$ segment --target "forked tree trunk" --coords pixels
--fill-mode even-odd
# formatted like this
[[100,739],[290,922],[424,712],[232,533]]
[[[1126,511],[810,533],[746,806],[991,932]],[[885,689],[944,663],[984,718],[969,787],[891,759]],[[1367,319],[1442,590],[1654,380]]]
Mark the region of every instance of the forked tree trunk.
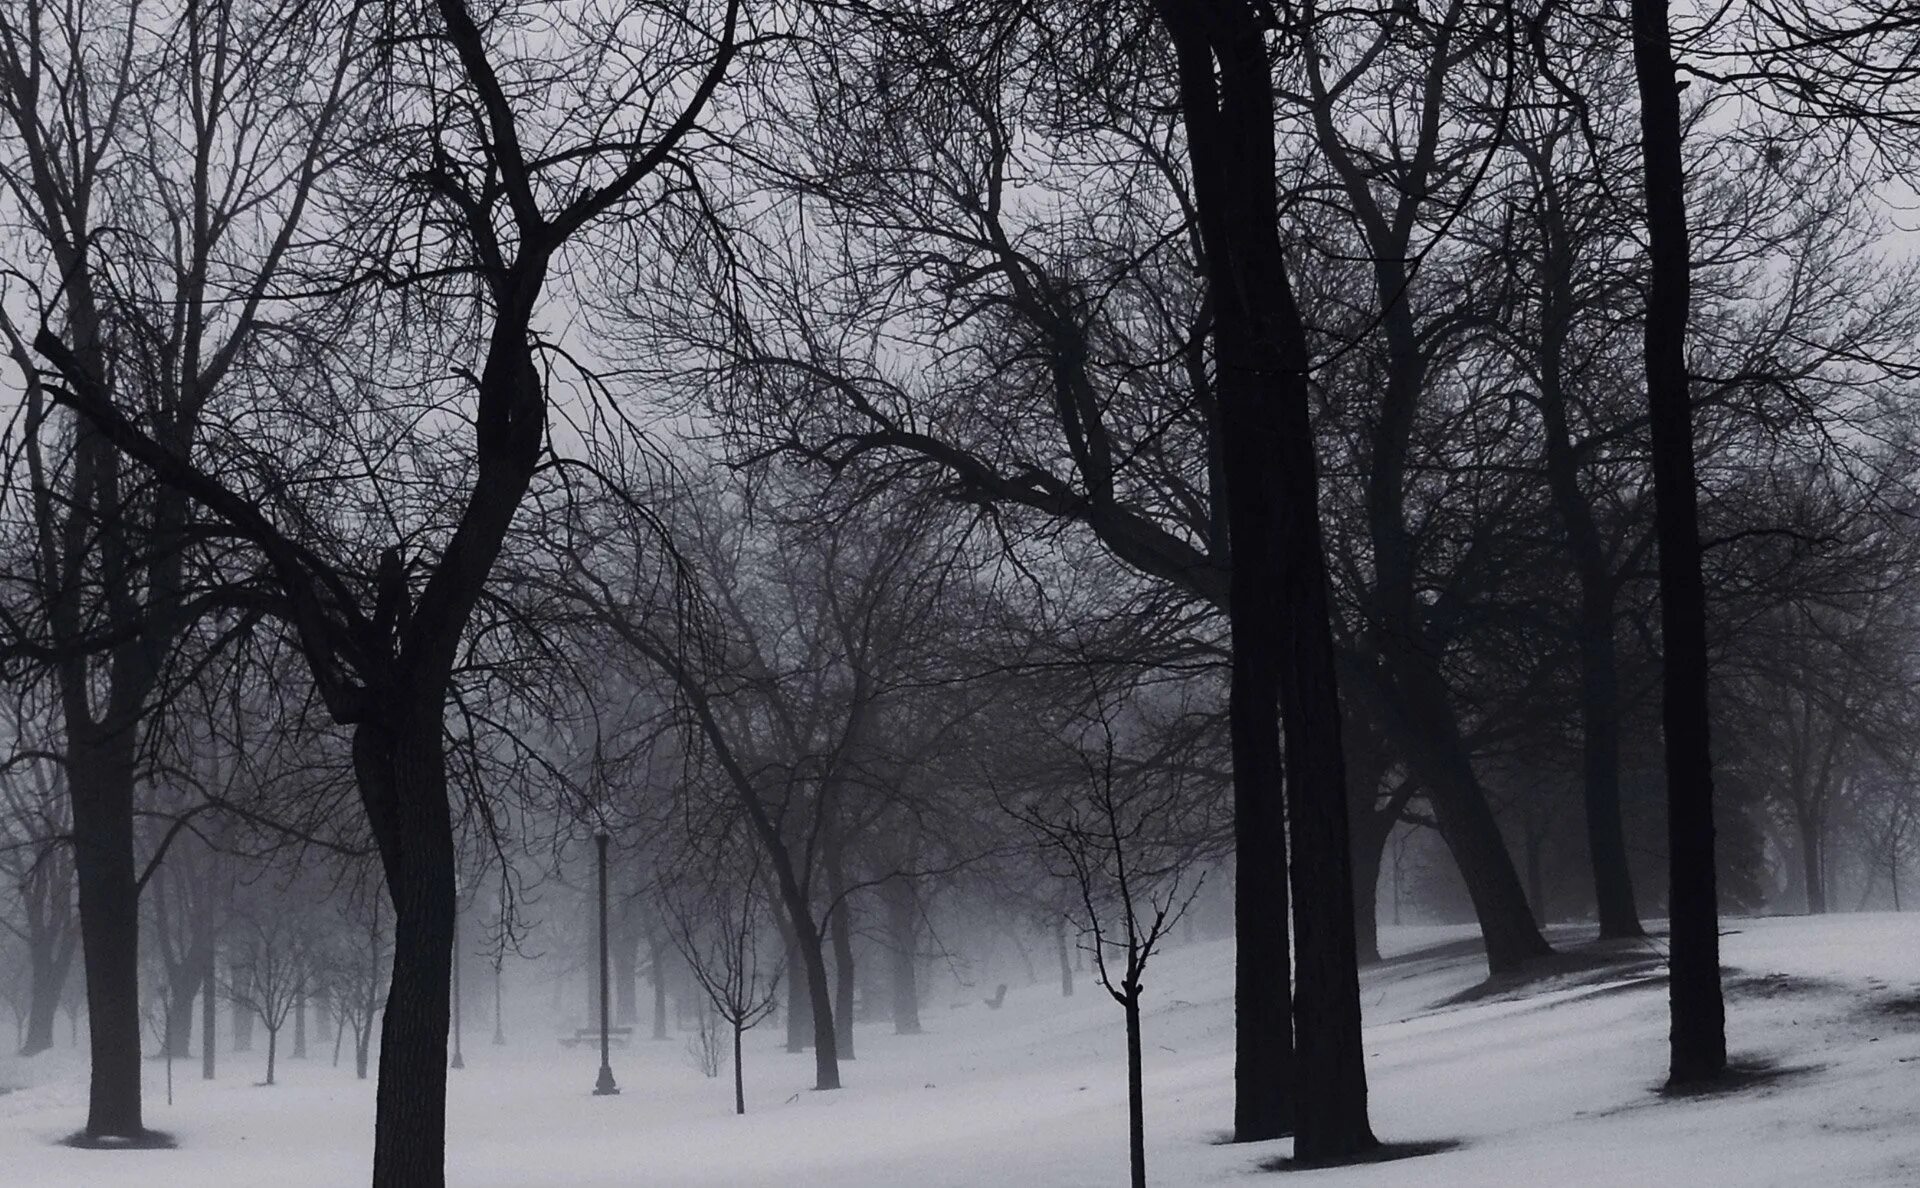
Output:
[[[1375,1146],[1368,1122],[1359,1002],[1347,788],[1319,519],[1317,469],[1309,413],[1305,332],[1287,279],[1276,214],[1273,83],[1260,16],[1251,4],[1161,0],[1160,10],[1174,42],[1213,321],[1230,542],[1232,671],[1229,700],[1235,795],[1239,956],[1236,980],[1237,1079],[1236,1138],[1266,1138],[1291,1121],[1297,1157],[1324,1160]],[[1289,963],[1285,932],[1291,876],[1298,992],[1288,1001]],[[1285,814],[1281,804],[1282,769],[1277,715],[1286,719]]]
[[1654,477],[1663,660],[1663,708],[1668,806],[1670,953],[1670,1082],[1683,1085],[1718,1078],[1726,1068],[1725,1016],[1720,977],[1716,861],[1709,721],[1707,627],[1698,520],[1690,387],[1684,346],[1690,310],[1690,258],[1682,153],[1681,112],[1665,0],[1631,0],[1632,52],[1639,96],[1650,269],[1644,331]]

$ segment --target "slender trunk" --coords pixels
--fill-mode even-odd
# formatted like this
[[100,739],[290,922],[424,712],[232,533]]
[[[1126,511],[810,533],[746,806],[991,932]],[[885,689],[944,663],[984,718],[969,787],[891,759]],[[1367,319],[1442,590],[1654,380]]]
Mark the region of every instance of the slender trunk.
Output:
[[278,1028],[267,1028],[269,1040],[268,1053],[268,1060],[265,1083],[270,1086],[275,1084],[277,1049],[277,1034]]
[[77,877],[91,1055],[88,1118],[85,1131],[89,1137],[134,1138],[144,1133],[141,1097],[141,1045],[138,982],[138,906],[133,847],[134,733],[130,727],[100,734],[75,730],[71,721],[68,769],[73,811],[74,860]]
[[1681,144],[1681,114],[1665,0],[1632,0],[1633,55],[1639,93],[1650,269],[1644,331],[1653,461],[1663,656],[1663,705],[1668,805],[1670,953],[1670,1081],[1679,1084],[1717,1078],[1726,1067],[1725,1016],[1720,977],[1715,839],[1709,723],[1707,625],[1698,523],[1691,403],[1684,343],[1690,311],[1690,256]]
[[217,1031],[217,1019],[215,997],[215,979],[217,952],[210,944],[202,964],[201,1007],[202,1075],[204,1080],[214,1080],[216,1073]]
[[293,1009],[294,1035],[292,1056],[297,1059],[304,1059],[307,1055],[306,1020],[306,999],[304,991],[298,991],[296,995]]
[[662,1040],[667,1039],[667,993],[665,975],[667,955],[665,944],[659,934],[650,934],[649,941],[654,1005],[653,1024],[653,1039]]
[[1385,851],[1397,814],[1384,812],[1363,811],[1357,798],[1353,804],[1356,822],[1354,833],[1353,874],[1355,925],[1355,944],[1357,959],[1363,965],[1381,961],[1378,934],[1378,887]]
[[1072,997],[1074,993],[1074,972],[1070,949],[1067,939],[1065,916],[1055,917],[1053,933],[1059,966],[1062,997]]
[[744,1115],[743,1061],[742,1046],[742,1027],[736,1022],[733,1027],[733,1060],[736,1115]]
[[1129,1147],[1131,1188],[1146,1188],[1144,1141],[1144,1109],[1142,1063],[1141,1023],[1137,991],[1130,991],[1123,1000],[1126,1030],[1128,1070]]
[[882,884],[881,890],[887,914],[892,1016],[895,1032],[900,1035],[921,1034],[922,1026],[918,1010],[917,962],[917,930],[918,914],[913,885],[906,879],[896,878]]

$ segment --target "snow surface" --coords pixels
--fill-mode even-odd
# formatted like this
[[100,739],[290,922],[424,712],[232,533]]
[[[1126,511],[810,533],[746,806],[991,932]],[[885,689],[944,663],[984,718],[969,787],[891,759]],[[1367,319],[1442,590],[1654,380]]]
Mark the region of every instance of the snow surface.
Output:
[[[1920,916],[1876,915],[1728,921],[1729,1034],[1736,1060],[1770,1065],[1776,1073],[1736,1092],[1676,1100],[1656,1093],[1665,1066],[1666,1007],[1659,941],[1599,951],[1566,934],[1564,971],[1523,986],[1480,987],[1484,966],[1457,929],[1388,929],[1389,961],[1363,978],[1374,1127],[1388,1141],[1457,1143],[1452,1149],[1393,1162],[1288,1173],[1282,1184],[1344,1186],[1920,1184]],[[926,1007],[927,1035],[896,1038],[885,1024],[862,1028],[840,1092],[811,1092],[812,1057],[785,1054],[772,1027],[748,1036],[748,1115],[732,1115],[729,1078],[704,1079],[677,1039],[614,1052],[620,1097],[591,1097],[597,1057],[528,1028],[504,1049],[487,1045],[485,1027],[469,1031],[466,1069],[450,1074],[448,1181],[473,1188],[622,1185],[874,1188],[1105,1187],[1125,1182],[1124,1052],[1120,1010],[1084,980],[1071,1000],[1050,983],[1011,987],[999,1012],[957,992]],[[333,1188],[367,1182],[374,1087],[324,1059],[280,1059],[280,1086],[260,1088],[264,1043],[250,1055],[222,1054],[222,1079],[204,1084],[195,1061],[175,1066],[175,1104],[166,1105],[163,1065],[146,1063],[147,1121],[176,1135],[178,1150],[97,1152],[57,1145],[84,1119],[84,1070],[70,1049],[1,1062],[0,1123],[0,1186]],[[1240,1184],[1268,1180],[1261,1166],[1287,1155],[1290,1143],[1220,1144],[1231,1113],[1231,945],[1214,941],[1168,950],[1149,971],[1145,1042],[1149,1181],[1163,1185]]]

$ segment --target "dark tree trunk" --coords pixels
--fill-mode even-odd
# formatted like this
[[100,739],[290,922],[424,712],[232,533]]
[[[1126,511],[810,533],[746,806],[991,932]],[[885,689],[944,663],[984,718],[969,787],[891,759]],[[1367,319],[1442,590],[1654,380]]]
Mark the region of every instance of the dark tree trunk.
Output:
[[733,1038],[733,1056],[736,1115],[745,1115],[744,1094],[742,1040],[742,1027],[736,1022],[732,1028]]
[[1360,684],[1380,714],[1380,723],[1402,747],[1420,780],[1439,832],[1466,886],[1485,945],[1490,972],[1513,971],[1526,961],[1552,952],[1536,924],[1521,880],[1467,752],[1438,671],[1417,649],[1404,649],[1391,666],[1395,676],[1375,669]]
[[1530,828],[1525,832],[1525,854],[1529,899],[1537,922],[1543,927],[1547,924],[1543,857],[1546,839],[1543,831],[1536,831]]
[[1124,1000],[1128,1069],[1129,1151],[1131,1188],[1146,1188],[1144,1141],[1144,1108],[1141,1027],[1140,1012],[1137,992],[1130,992]]
[[304,1059],[307,1055],[306,1020],[306,1000],[304,991],[296,993],[293,1011],[294,1031],[294,1045],[292,1056],[297,1059]]
[[1067,940],[1066,919],[1062,916],[1054,918],[1053,933],[1059,966],[1061,991],[1063,997],[1072,997],[1074,993],[1074,972],[1070,948]]
[[450,985],[456,909],[454,848],[441,740],[442,686],[427,687],[413,706],[396,705],[390,722],[359,725],[354,736],[355,773],[375,832],[394,915],[392,973],[382,1022],[376,1109],[373,1185],[433,1188],[443,1184],[446,1082],[450,1017]]
[[1601,937],[1607,939],[1643,937],[1632,883],[1620,802],[1620,701],[1613,627],[1611,580],[1604,589],[1591,589],[1583,594],[1581,633],[1583,760],[1585,822]]
[[1581,591],[1577,622],[1581,671],[1580,702],[1585,823],[1601,938],[1611,939],[1643,937],[1632,885],[1620,805],[1620,699],[1614,626],[1617,583],[1589,502],[1579,483],[1579,460],[1568,419],[1568,402],[1564,378],[1566,334],[1575,315],[1572,287],[1574,265],[1555,179],[1548,179],[1543,214],[1546,289],[1538,355],[1541,377],[1541,404],[1549,491],[1566,535],[1568,550]]
[[267,1028],[269,1040],[268,1059],[265,1084],[271,1086],[275,1083],[277,1052],[277,1028]]
[[[247,1053],[251,1051],[251,1046],[254,1018],[252,1011],[238,1001],[231,1003],[232,1050],[237,1053]],[[243,975],[236,971],[232,971],[237,982]]]
[[141,1097],[141,1044],[138,987],[138,903],[133,850],[134,731],[129,727],[91,737],[82,732],[71,738],[67,769],[73,805],[74,857],[78,890],[91,1055],[88,1121],[85,1130],[89,1137],[134,1138],[144,1133]]
[[841,1059],[853,1059],[853,1007],[856,984],[856,969],[852,944],[848,904],[841,898],[832,914],[830,922],[830,940],[834,957],[834,1017],[838,1054]]
[[894,878],[882,884],[881,890],[887,913],[889,962],[891,987],[891,1012],[895,1033],[901,1035],[921,1034],[922,1028],[919,1012],[917,976],[917,938],[918,910],[913,885],[904,878]]
[[658,934],[649,934],[649,941],[654,1010],[652,1035],[655,1040],[668,1039],[667,1018],[667,992],[665,975],[667,956],[666,944]]
[[202,1075],[204,1080],[214,1080],[216,1073],[217,1033],[217,1018],[215,997],[215,979],[217,954],[213,946],[209,946],[202,965],[201,976],[201,1011]]
[[1640,107],[1650,269],[1644,331],[1656,507],[1663,656],[1663,705],[1668,805],[1670,953],[1670,1081],[1681,1085],[1720,1077],[1726,1066],[1725,1019],[1720,977],[1712,774],[1709,734],[1707,623],[1698,526],[1691,402],[1684,343],[1690,312],[1690,256],[1681,144],[1681,114],[1665,0],[1632,0],[1633,53]]
[[[1237,1089],[1236,1138],[1267,1138],[1292,1121],[1298,1157],[1321,1160],[1371,1148],[1360,1021],[1348,801],[1319,519],[1317,466],[1309,417],[1305,334],[1290,286],[1278,227],[1271,72],[1259,13],[1251,4],[1161,0],[1160,10],[1173,38],[1211,302],[1231,553],[1230,618],[1233,658],[1229,708],[1235,787],[1239,951],[1236,990],[1238,1076],[1254,1081]],[[1291,873],[1298,993],[1288,1002],[1288,949],[1284,930]],[[1275,710],[1286,724],[1286,812],[1281,809],[1281,757]],[[1283,816],[1291,816],[1294,844],[1288,848]]]

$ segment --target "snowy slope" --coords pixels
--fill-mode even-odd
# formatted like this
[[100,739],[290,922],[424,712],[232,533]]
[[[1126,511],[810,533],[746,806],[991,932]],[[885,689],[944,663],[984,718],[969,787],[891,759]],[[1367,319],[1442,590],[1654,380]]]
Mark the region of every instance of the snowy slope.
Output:
[[[1558,975],[1523,986],[1480,988],[1481,960],[1445,930],[1394,930],[1388,942],[1404,954],[1364,977],[1375,1130],[1388,1141],[1457,1143],[1444,1152],[1362,1167],[1291,1173],[1286,1182],[1316,1185],[1688,1185],[1920,1185],[1920,917],[1868,915],[1729,922],[1729,1032],[1736,1058],[1777,1070],[1738,1092],[1688,1100],[1659,1097],[1666,1021],[1658,944],[1571,954]],[[595,1058],[537,1037],[502,1048],[470,1043],[467,1070],[451,1074],[449,1181],[476,1188],[645,1184],[694,1188],[970,1188],[1005,1185],[1068,1188],[1125,1183],[1124,1072],[1119,1010],[1088,984],[1070,1001],[1046,984],[1010,989],[1003,1010],[930,1004],[919,1038],[861,1028],[842,1092],[811,1093],[811,1059],[779,1051],[773,1031],[748,1038],[748,1116],[733,1117],[727,1081],[708,1081],[693,1070],[677,1040],[615,1052],[622,1096],[591,1098]],[[55,1145],[82,1120],[85,1084],[70,1054],[56,1051],[29,1062],[0,1060],[0,1086],[29,1085],[0,1098],[0,1185],[337,1187],[366,1180],[373,1088],[321,1060],[282,1060],[282,1086],[254,1087],[261,1072],[226,1059],[224,1079],[207,1086],[194,1066],[176,1067],[175,1105],[165,1105],[162,1066],[148,1063],[149,1122],[179,1137],[173,1152],[79,1152]],[[1146,1041],[1150,1180],[1167,1185],[1244,1183],[1290,1144],[1220,1145],[1231,1112],[1230,946],[1214,943],[1169,950],[1149,973]]]

